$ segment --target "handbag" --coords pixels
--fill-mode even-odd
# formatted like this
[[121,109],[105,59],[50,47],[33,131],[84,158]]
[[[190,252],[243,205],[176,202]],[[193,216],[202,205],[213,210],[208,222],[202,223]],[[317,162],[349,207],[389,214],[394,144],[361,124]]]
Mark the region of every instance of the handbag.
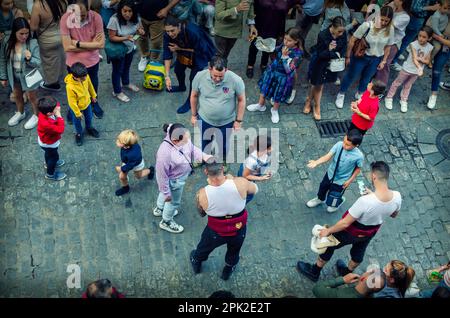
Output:
[[28,88],[30,88],[41,82],[43,79],[42,75],[41,74],[37,68],[35,68],[33,69],[25,75],[25,81]]
[[370,31],[372,24],[373,23],[369,22],[369,27],[361,39],[358,39],[356,40],[352,49],[352,52],[355,57],[359,58],[363,57],[366,53],[367,49],[371,48],[370,47],[370,46],[366,39],[367,36]]
[[345,70],[345,58],[342,58],[338,52],[336,52],[336,54],[338,57],[339,58],[331,59],[329,64],[328,66],[328,70],[330,70],[332,72],[340,72]]
[[126,45],[122,42],[114,42],[110,41],[109,37],[106,37],[105,40],[105,47],[104,45],[105,52],[109,61],[113,59],[119,59],[124,58],[127,53],[128,49]]
[[[181,64],[186,66],[191,67],[194,65],[194,49],[180,48],[180,50],[186,52],[183,54],[177,54],[177,61]],[[186,46],[189,42],[188,35],[186,30],[186,26],[184,26],[184,33]]]
[[[337,191],[332,191],[330,185],[330,191],[328,191],[326,199],[326,204],[330,207],[336,207],[340,206],[343,201],[342,197],[344,192],[346,192],[344,188],[341,192]],[[343,147],[342,147],[338,156],[335,169],[332,177],[330,181],[331,186],[332,185],[336,175],[338,168],[341,156],[344,149]]]

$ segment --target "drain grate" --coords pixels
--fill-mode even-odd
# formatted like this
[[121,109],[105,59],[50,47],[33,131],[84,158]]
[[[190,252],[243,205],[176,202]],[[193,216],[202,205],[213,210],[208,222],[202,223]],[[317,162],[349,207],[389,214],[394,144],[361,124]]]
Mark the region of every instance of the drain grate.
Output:
[[328,138],[346,135],[348,128],[351,124],[351,120],[344,120],[342,121],[321,121],[316,123],[318,129],[320,134],[321,138]]
[[440,131],[436,138],[436,145],[439,151],[446,159],[450,159],[450,129],[447,129]]

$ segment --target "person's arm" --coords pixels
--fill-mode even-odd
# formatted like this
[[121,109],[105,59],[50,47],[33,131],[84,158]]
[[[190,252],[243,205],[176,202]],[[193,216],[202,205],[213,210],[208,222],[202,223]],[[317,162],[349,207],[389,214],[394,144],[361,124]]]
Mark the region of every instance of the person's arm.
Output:
[[[292,58],[289,57],[289,55],[285,56],[283,52],[282,59],[282,61],[284,69],[287,75],[295,71],[298,67],[300,63],[300,57],[299,55],[295,56]],[[284,52],[284,47],[283,50]]]
[[344,181],[343,188],[345,189],[354,181],[359,173],[360,173],[361,169],[358,167],[356,167],[351,177],[345,182]]
[[341,286],[345,284],[343,277],[339,277],[334,279],[326,280],[322,280],[316,283],[314,286],[312,291],[315,297],[320,298],[338,298],[339,293],[339,289],[337,287]]
[[257,187],[256,183],[248,181],[249,180],[243,179],[246,181],[247,189],[247,195],[249,194],[253,194],[253,195],[257,194],[258,190],[258,185]]
[[438,41],[443,45],[448,46],[450,47],[450,39],[445,39],[444,37],[434,34],[433,35],[433,39],[434,39]]
[[198,91],[194,90],[192,90],[190,98],[191,112],[191,123],[194,127],[195,126],[198,119],[198,98],[199,94]]
[[14,18],[23,17],[24,17],[23,11],[21,9],[17,8],[15,8],[14,17]]
[[207,207],[207,200],[204,187],[203,189],[202,187],[196,194],[196,202],[197,210],[199,213],[201,217],[203,217],[207,215],[205,211],[205,210]]
[[40,52],[39,47],[36,39],[35,41],[34,39],[30,41],[30,48],[31,58],[28,60],[26,60],[27,64],[32,67],[39,67],[41,64]]
[[159,191],[163,194],[165,198],[170,200],[171,198],[171,194],[169,184],[169,178],[168,173],[170,170],[170,157],[166,155],[166,158],[157,158],[155,167],[156,173],[156,178],[158,185]]
[[316,160],[310,160],[307,166],[310,168],[314,168],[321,164],[322,164],[329,161],[329,160],[333,158],[334,154],[334,152],[331,152],[330,150],[330,152]]
[[89,75],[87,75],[86,80],[87,82],[88,80],[88,90],[91,97],[91,98],[96,99],[97,95],[96,91],[95,90],[91,80],[90,79]]
[[235,122],[234,123],[233,127],[236,131],[237,130],[241,128],[245,110],[246,97],[245,96],[245,90],[243,93],[237,96],[237,109],[236,113],[237,113]]
[[377,68],[379,70],[383,69],[385,66],[387,62],[387,58],[389,57],[390,53],[391,47],[390,45],[386,45],[384,48],[384,55],[382,60],[379,64]]
[[75,115],[75,117],[80,118],[82,115],[78,105],[78,102],[77,97],[73,90],[69,88],[66,85],[66,93],[68,101],[68,104],[71,109]]
[[110,41],[115,42],[121,42],[128,41],[126,40],[132,41],[133,36],[132,35],[126,36],[118,36],[117,34],[117,30],[109,29],[108,28],[108,33]]
[[161,19],[166,18],[168,15],[170,10],[178,4],[180,0],[171,0],[166,7],[162,9],[157,13],[157,17]]
[[344,230],[350,226],[350,225],[356,221],[356,219],[351,216],[349,212],[344,218],[340,220],[334,225],[328,228],[325,228],[320,231],[320,237],[325,237],[330,235],[334,233],[340,232]]
[[[429,6],[424,6],[420,8],[420,6],[418,11],[414,10],[415,12],[424,11],[434,11],[439,10],[440,6],[440,4],[438,1],[436,4]],[[413,3],[415,2],[414,0]]]
[[238,4],[238,6],[227,9],[226,8],[225,10],[226,6],[225,0],[216,0],[215,8],[216,10],[215,19],[220,20],[225,20],[231,18],[236,17],[239,12],[248,11],[250,7],[249,3],[247,1],[243,0]]
[[440,36],[444,36],[443,35],[439,29],[439,24],[440,16],[439,11],[437,11],[432,15],[431,20],[431,26],[433,30],[433,34],[434,33]]
[[245,167],[244,166],[244,170],[242,176],[243,177],[250,181],[262,181],[270,179],[270,176],[268,175],[259,176],[255,176],[251,174],[251,170],[249,168]]
[[420,62],[418,61],[417,56],[417,51],[413,48],[411,44],[410,43],[409,47],[411,51],[412,55],[412,59],[415,66],[419,69],[421,68]]
[[37,31],[39,27],[41,6],[41,2],[39,1],[35,1],[33,5],[32,10],[30,17],[30,28],[32,32]]
[[431,62],[431,53],[432,52],[428,53],[425,57],[421,58],[420,59],[421,62],[427,65]]

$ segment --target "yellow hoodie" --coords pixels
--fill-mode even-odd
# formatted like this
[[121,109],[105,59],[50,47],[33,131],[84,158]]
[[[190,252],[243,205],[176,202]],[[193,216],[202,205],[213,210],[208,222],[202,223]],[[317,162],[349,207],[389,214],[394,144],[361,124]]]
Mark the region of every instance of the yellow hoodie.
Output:
[[83,82],[76,81],[72,74],[68,74],[64,80],[66,84],[66,89],[69,107],[71,108],[74,113],[76,117],[81,117],[81,111],[86,109],[91,103],[91,98],[96,98],[97,96],[89,76],[88,74],[86,78]]

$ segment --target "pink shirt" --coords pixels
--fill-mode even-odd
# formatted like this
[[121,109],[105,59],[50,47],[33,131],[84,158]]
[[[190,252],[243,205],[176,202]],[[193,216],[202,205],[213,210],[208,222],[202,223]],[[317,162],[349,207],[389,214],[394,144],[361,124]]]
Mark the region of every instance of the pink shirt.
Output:
[[[98,33],[103,33],[103,25],[101,16],[97,13],[91,10],[88,13],[87,23],[81,27],[71,26],[68,22],[69,18],[72,13],[68,12],[61,17],[60,26],[61,36],[65,36],[69,35],[72,40],[77,40],[81,42],[92,42],[95,37]],[[66,52],[66,65],[70,67],[76,62],[81,62],[88,68],[96,65],[99,61],[99,49],[89,50],[81,52]]]

